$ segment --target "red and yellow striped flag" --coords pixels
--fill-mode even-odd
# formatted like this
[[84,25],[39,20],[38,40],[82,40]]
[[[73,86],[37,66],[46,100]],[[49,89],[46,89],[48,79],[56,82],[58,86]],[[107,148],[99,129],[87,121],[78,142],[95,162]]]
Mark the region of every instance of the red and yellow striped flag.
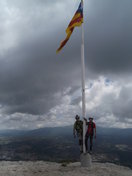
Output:
[[83,22],[83,10],[81,2],[76,12],[68,26],[66,30],[66,33],[67,35],[64,41],[61,42],[60,46],[57,50],[56,52],[58,53],[64,46],[66,44],[70,37],[75,27],[80,26],[81,26],[81,25]]

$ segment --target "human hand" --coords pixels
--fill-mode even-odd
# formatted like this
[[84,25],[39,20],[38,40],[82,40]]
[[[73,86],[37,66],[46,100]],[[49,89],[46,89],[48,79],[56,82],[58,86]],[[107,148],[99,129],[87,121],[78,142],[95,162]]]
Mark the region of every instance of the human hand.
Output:
[[86,118],[82,118],[86,121],[88,120]]

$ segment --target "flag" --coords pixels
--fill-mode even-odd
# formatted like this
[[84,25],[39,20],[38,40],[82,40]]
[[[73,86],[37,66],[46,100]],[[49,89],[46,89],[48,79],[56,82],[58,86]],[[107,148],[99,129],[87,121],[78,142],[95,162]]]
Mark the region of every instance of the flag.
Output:
[[66,30],[66,33],[67,35],[64,41],[61,42],[60,46],[57,50],[56,52],[58,53],[64,46],[66,44],[70,37],[74,29],[74,28],[78,26],[78,27],[81,26],[82,22],[83,24],[83,9],[82,4],[81,2],[76,12],[68,26]]

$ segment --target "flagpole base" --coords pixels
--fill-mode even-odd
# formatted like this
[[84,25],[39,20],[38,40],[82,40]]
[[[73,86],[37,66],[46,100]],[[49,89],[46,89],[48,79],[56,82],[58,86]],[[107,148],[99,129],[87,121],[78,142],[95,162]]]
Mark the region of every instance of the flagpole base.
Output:
[[92,162],[91,155],[88,153],[83,153],[80,155],[81,167],[86,167],[91,168],[92,164]]

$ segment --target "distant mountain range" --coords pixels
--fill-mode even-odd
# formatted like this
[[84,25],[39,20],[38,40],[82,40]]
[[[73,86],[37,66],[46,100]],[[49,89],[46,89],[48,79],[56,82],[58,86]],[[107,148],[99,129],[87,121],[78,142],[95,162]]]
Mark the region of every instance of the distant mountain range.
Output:
[[[21,130],[6,130],[0,131],[0,159],[3,160],[40,160],[55,161],[59,162],[65,160],[75,161],[79,161],[80,156],[79,151],[78,140],[73,138],[73,126],[64,126],[66,127],[43,128],[32,130],[27,131]],[[112,162],[132,167],[132,129],[123,129],[107,128],[97,127],[97,138],[94,142],[93,155],[92,154],[93,160],[101,162]]]
[[[73,133],[73,126],[66,126],[62,127],[50,127],[42,128],[31,130],[0,130],[0,136],[24,136],[22,135],[29,136],[47,136],[45,137],[52,136],[59,136],[60,134],[63,135],[72,135]],[[104,135],[109,135],[111,136],[116,134],[116,136],[132,136],[132,128],[123,129],[113,128],[106,128],[97,126],[97,135],[101,136]]]

